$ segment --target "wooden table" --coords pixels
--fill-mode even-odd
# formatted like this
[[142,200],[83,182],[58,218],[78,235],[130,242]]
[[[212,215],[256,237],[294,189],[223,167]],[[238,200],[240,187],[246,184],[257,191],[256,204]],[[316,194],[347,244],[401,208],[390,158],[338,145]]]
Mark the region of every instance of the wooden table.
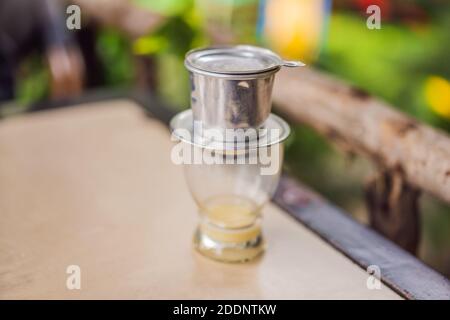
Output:
[[[402,297],[383,284],[380,290],[369,290],[366,283],[369,275],[356,263],[336,249],[328,243],[276,205],[270,204],[264,209],[264,230],[268,245],[267,252],[258,260],[245,264],[224,264],[208,260],[194,252],[191,245],[191,237],[198,219],[195,205],[188,192],[180,166],[173,165],[170,159],[171,142],[168,129],[161,121],[147,116],[141,107],[131,100],[113,100],[10,117],[0,121],[0,299],[94,299],[98,298],[169,299],[310,299],[318,298],[397,299]],[[81,290],[69,290],[66,286],[67,275],[66,270],[69,265],[78,265],[81,269]]]

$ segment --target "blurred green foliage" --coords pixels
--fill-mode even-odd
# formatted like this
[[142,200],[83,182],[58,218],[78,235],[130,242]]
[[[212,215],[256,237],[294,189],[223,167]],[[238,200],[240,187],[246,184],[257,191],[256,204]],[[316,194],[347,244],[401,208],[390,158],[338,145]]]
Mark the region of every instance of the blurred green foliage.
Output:
[[425,80],[431,75],[437,75],[450,79],[450,32],[450,12],[445,12],[431,23],[416,25],[395,24],[383,23],[381,30],[370,30],[366,27],[364,17],[343,13],[337,13],[332,16],[330,24],[329,35],[326,46],[317,63],[318,67],[330,72],[379,97],[406,112],[430,124],[450,131],[450,122],[438,116],[429,109],[423,95]]
[[19,80],[17,83],[16,91],[17,101],[20,105],[27,105],[44,99],[49,95],[50,89],[50,74],[48,68],[44,65],[44,61],[37,54],[33,54],[21,65],[18,74]]
[[119,87],[126,87],[131,85],[135,74],[134,69],[132,52],[129,40],[124,36],[111,29],[104,29],[99,33],[96,45],[96,50],[103,65],[105,84],[105,86]]
[[207,44],[207,40],[200,30],[200,21],[193,7],[193,1],[189,0],[185,1],[175,1],[171,0],[162,2],[158,2],[146,0],[136,0],[137,3],[145,7],[160,13],[166,16],[166,20],[164,24],[154,32],[135,41],[133,46],[135,54],[151,56],[157,61],[156,65],[157,93],[170,104],[179,109],[187,108],[189,103],[189,87],[188,74],[184,66],[184,57],[187,51],[194,47],[202,46]]
[[161,1],[149,0],[133,0],[133,2],[142,7],[161,14],[165,16],[172,16],[181,15],[191,9],[193,4],[194,0],[165,0]]
[[188,15],[182,16],[177,16],[172,17],[156,32],[150,36],[165,39],[164,44],[154,55],[157,60],[157,73],[158,93],[167,101],[171,104],[179,108],[187,108],[189,101],[189,79],[183,63],[185,54],[194,46],[194,42],[200,43],[199,37],[194,28],[188,21]]

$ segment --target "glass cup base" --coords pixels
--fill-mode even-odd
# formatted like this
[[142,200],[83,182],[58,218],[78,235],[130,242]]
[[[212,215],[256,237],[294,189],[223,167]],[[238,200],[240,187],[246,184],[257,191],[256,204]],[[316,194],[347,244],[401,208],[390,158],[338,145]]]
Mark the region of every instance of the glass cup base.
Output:
[[259,256],[264,250],[264,242],[259,224],[254,225],[246,228],[238,229],[226,229],[212,226],[207,223],[202,223],[197,229],[194,235],[194,246],[198,252],[207,257],[221,262],[240,263],[249,261]]

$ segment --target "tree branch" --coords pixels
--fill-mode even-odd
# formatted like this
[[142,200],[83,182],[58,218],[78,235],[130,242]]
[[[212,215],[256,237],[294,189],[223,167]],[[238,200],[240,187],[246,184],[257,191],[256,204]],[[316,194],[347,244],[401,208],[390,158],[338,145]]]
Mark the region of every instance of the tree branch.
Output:
[[386,169],[392,169],[401,170],[405,180],[413,186],[423,190],[445,201],[450,203],[450,138],[445,133],[421,123],[361,91],[345,84],[331,77],[308,68],[300,69],[284,69],[278,73],[274,88],[273,97],[277,109],[294,122],[307,124],[330,139],[344,145],[350,150],[367,156]]

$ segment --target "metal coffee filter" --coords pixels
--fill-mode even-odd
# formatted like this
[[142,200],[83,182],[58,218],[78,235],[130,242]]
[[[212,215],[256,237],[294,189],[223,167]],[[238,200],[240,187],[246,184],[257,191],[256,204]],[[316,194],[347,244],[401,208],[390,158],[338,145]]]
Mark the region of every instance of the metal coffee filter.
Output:
[[231,47],[219,47],[198,49],[191,51],[186,55],[185,64],[190,73],[191,91],[191,105],[194,121],[201,121],[204,128],[208,129],[213,128],[217,130],[232,129],[258,128],[262,126],[269,116],[271,109],[271,100],[274,77],[276,72],[283,66],[295,67],[304,65],[303,63],[292,61],[288,62],[281,59],[278,55],[267,49],[246,45],[239,45]]

